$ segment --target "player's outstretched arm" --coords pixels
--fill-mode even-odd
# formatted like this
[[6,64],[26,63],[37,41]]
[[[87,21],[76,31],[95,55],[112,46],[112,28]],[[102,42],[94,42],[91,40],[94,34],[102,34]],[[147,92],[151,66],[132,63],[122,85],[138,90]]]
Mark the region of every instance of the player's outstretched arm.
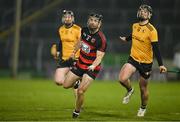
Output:
[[132,40],[132,36],[131,35],[127,37],[121,36],[120,35],[119,39],[124,42],[127,42]]

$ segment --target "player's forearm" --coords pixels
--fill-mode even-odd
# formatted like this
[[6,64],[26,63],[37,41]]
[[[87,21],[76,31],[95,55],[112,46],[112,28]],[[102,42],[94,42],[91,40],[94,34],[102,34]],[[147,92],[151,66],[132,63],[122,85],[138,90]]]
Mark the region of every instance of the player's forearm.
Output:
[[159,49],[159,45],[158,42],[152,42],[153,52],[154,53],[156,58],[159,65],[159,66],[163,66],[163,62],[161,56]]
[[96,67],[97,66],[100,64],[105,54],[105,52],[99,52],[101,53],[97,53],[97,57],[96,58],[92,64],[92,65]]

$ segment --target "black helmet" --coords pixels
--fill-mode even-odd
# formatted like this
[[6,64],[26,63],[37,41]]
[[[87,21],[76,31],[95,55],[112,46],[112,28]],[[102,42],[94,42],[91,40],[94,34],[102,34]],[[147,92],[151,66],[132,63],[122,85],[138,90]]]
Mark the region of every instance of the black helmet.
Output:
[[70,16],[74,16],[74,15],[73,11],[67,10],[63,10],[63,16],[67,14],[72,15]]
[[67,15],[71,15],[72,16],[72,20],[73,24],[75,20],[74,19],[74,15],[73,11],[67,10],[63,10],[62,19],[62,23],[64,23],[64,16]]
[[103,16],[100,14],[95,13],[91,13],[90,12],[89,17],[95,17],[99,19],[99,21],[102,21],[103,20]]
[[149,13],[148,19],[149,18],[150,19],[152,15],[152,11],[153,13],[151,6],[144,4],[140,5],[140,6],[137,13],[137,18],[139,18],[139,11],[142,9],[146,9]]
[[152,14],[153,11],[151,6],[144,4],[143,4],[138,8],[141,9],[146,9]]

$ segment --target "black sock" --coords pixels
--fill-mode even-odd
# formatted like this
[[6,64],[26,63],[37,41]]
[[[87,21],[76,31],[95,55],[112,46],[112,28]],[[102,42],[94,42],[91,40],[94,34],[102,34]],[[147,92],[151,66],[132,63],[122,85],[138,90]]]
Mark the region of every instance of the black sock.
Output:
[[124,83],[120,82],[120,84],[126,88],[128,92],[132,90],[132,87],[128,88]]
[[132,89],[132,87],[128,89],[128,91],[129,93]]
[[141,105],[142,110],[143,109],[146,109],[146,105]]
[[80,111],[75,110],[76,113],[80,113]]

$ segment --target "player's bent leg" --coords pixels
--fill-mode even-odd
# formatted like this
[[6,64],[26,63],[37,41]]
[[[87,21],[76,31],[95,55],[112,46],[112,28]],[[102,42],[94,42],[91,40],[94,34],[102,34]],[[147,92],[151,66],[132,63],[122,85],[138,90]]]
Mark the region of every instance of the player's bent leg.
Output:
[[56,69],[54,79],[56,84],[59,85],[63,85],[65,78],[66,75],[69,70],[69,68],[67,67],[63,68],[58,68]]
[[[90,85],[91,83],[94,79],[89,76],[90,75],[84,74],[82,80],[82,81],[78,89],[77,96],[78,96],[76,102],[76,107],[73,113],[73,118],[77,118],[79,115],[80,111],[84,101],[84,94]],[[78,114],[78,115],[76,114],[77,112]]]
[[130,78],[132,74],[136,71],[136,68],[132,65],[128,63],[124,64],[119,74],[119,81],[127,90],[131,89],[131,86],[129,78]]
[[124,86],[127,90],[127,92],[123,98],[123,99],[122,103],[125,104],[129,103],[130,98],[131,96],[134,92],[134,90],[131,85],[130,82],[129,78],[130,78],[132,74],[136,71],[136,68],[132,65],[128,63],[126,63],[122,68],[119,74],[119,81],[123,87]]
[[70,70],[67,74],[63,84],[63,87],[66,89],[73,87],[74,83],[78,80],[80,79],[80,77],[76,75],[71,71]]
[[138,111],[137,116],[142,117],[143,117],[146,111],[146,108],[148,100],[149,93],[148,90],[148,86],[147,88],[148,84],[148,80],[144,78],[143,78],[141,75],[139,84],[141,96],[141,106]]

